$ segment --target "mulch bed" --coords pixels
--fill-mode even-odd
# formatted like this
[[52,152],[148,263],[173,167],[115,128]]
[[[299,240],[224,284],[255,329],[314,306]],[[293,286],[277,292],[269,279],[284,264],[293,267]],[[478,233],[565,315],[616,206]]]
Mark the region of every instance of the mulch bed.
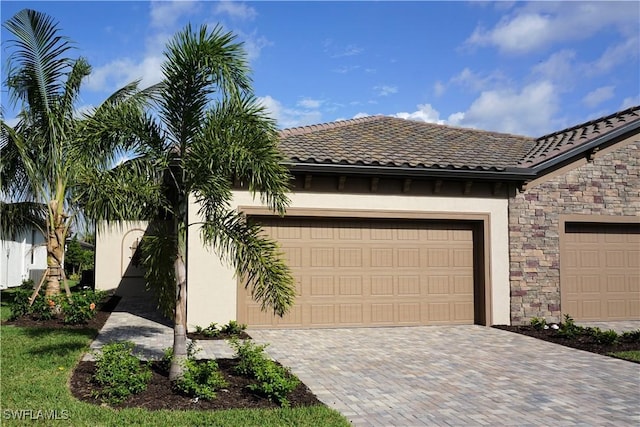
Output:
[[[148,362],[152,372],[152,377],[146,390],[130,397],[113,408],[144,408],[150,410],[205,410],[269,408],[279,408],[278,404],[247,389],[252,380],[234,373],[233,369],[236,364],[236,359],[217,359],[220,370],[229,384],[226,388],[218,391],[215,399],[211,401],[201,400],[195,402],[191,397],[185,396],[173,388],[167,373],[158,362]],[[10,321],[4,321],[1,325],[12,325],[22,327],[31,327],[57,329],[93,329],[97,331],[101,329],[120,300],[120,296],[111,296],[98,306],[96,316],[85,324],[77,325],[69,325],[64,323],[62,318],[55,318],[47,320],[39,320],[27,315]],[[103,403],[92,395],[92,391],[99,390],[99,385],[93,382],[93,376],[95,372],[95,361],[80,361],[73,371],[69,385],[71,393],[79,400],[98,405]],[[291,407],[323,405],[302,381],[288,398]],[[214,337],[209,337],[201,334],[189,333],[189,339],[227,339],[232,337],[224,334]],[[245,331],[237,335],[242,340],[251,338]]]
[[[158,362],[150,362],[152,377],[146,390],[130,397],[122,403],[112,406],[116,408],[142,408],[150,410],[218,410],[239,408],[244,409],[262,409],[279,408],[278,404],[262,396],[255,394],[246,388],[252,381],[232,371],[236,364],[236,359],[217,359],[220,370],[229,384],[226,388],[216,391],[216,399],[209,401],[200,399],[196,402],[190,397],[182,395],[173,389],[167,372],[163,370]],[[77,399],[94,404],[101,404],[100,400],[91,395],[93,390],[99,390],[99,386],[93,383],[92,376],[95,371],[95,362],[84,361],[79,363],[73,373],[70,383],[71,392]],[[316,397],[304,384],[300,383],[296,389],[290,394],[288,399],[292,407],[323,405]]]
[[35,319],[28,315],[22,316],[14,320],[3,321],[1,325],[12,325],[22,327],[47,328],[58,329],[62,328],[67,329],[91,329],[100,330],[103,326],[112,312],[122,297],[114,295],[106,298],[102,304],[99,304],[95,317],[86,323],[74,325],[65,324],[61,316],[46,320]]
[[229,334],[220,332],[217,336],[211,336],[200,333],[192,332],[188,332],[187,335],[188,338],[194,340],[225,340],[235,338],[241,339],[239,340],[251,339],[250,335],[243,331],[236,334]]
[[495,325],[494,328],[505,330],[533,337],[539,339],[574,348],[594,353],[605,355],[612,352],[616,352],[636,350],[640,351],[640,341],[630,342],[619,338],[617,342],[613,344],[604,344],[598,343],[592,335],[587,333],[579,334],[572,338],[568,338],[560,335],[557,330],[551,329],[537,329],[529,325],[515,326]]

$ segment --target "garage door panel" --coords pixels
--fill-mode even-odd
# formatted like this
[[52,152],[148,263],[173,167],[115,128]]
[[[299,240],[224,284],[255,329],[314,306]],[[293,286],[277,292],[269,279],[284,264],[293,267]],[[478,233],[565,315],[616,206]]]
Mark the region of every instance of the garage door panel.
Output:
[[254,327],[305,327],[383,326],[460,323],[474,323],[473,233],[469,225],[444,224],[417,221],[400,223],[380,220],[349,220],[331,221],[307,219],[300,220],[270,219],[262,222],[267,235],[277,236],[296,281],[298,295],[294,310],[282,319],[259,312],[259,305],[252,302],[248,293],[239,290],[238,319]]
[[563,238],[564,245],[561,255],[561,301],[563,313],[569,314],[577,320],[640,320],[640,314],[637,309],[640,299],[640,224],[586,224],[568,223]]

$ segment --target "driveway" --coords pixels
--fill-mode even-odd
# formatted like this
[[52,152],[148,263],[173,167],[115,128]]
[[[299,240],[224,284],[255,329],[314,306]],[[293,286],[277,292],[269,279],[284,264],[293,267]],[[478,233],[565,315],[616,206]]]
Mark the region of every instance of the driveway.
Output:
[[564,426],[583,425],[640,425],[640,365],[633,363],[572,349],[509,332],[480,326],[440,326],[434,327],[408,327],[310,330],[249,330],[255,341],[271,343],[266,352],[291,369],[323,402],[345,415],[354,425],[373,426],[391,426],[544,425]]

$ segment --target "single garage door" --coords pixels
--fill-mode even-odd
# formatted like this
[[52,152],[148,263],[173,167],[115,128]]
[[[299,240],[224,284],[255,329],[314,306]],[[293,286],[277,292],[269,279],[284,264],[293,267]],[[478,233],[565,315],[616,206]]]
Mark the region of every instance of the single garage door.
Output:
[[575,320],[596,321],[619,320],[640,320],[640,225],[633,225],[567,223],[564,236],[564,244],[560,259],[561,265],[561,296],[562,312],[571,315]]
[[298,297],[290,313],[282,318],[262,312],[242,285],[238,288],[238,321],[257,328],[308,328],[403,325],[474,324],[474,261],[473,230],[470,224],[442,223],[423,221],[394,221],[363,219],[278,219],[259,220],[267,233],[279,242],[296,280]]

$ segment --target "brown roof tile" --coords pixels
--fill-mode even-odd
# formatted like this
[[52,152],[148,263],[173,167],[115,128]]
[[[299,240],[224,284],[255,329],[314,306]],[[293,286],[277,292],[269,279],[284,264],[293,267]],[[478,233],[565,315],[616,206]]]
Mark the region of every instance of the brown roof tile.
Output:
[[282,153],[295,163],[323,163],[398,167],[468,169],[479,170],[503,170],[507,167],[515,166],[535,145],[535,139],[527,137],[413,121],[385,116],[371,116],[363,118],[295,128],[280,131]]
[[518,163],[519,167],[529,168],[583,145],[593,141],[597,138],[605,135],[623,126],[634,122],[640,120],[640,106],[636,106],[628,109],[557,132],[538,138],[535,145]]

